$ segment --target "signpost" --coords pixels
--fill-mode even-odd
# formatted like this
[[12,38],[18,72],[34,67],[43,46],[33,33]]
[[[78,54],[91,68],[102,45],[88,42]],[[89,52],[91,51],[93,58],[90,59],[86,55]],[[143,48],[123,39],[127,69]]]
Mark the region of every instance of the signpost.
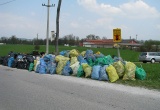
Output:
[[117,42],[115,43],[120,42],[121,42],[121,29],[119,28],[115,29],[113,29],[113,42]]
[[[116,43],[118,43],[122,41],[121,36],[121,29],[119,28],[115,28],[117,29],[113,29],[113,42]],[[119,60],[123,60],[122,59],[120,56],[119,45],[117,44],[117,51]]]

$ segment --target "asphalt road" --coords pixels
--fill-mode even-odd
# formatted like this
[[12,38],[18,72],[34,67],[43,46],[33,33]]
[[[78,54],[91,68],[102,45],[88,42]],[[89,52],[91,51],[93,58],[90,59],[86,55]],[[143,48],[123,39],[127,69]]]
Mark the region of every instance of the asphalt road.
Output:
[[73,77],[71,76],[51,75],[47,74],[43,75],[33,72],[29,72],[26,70],[22,70],[13,68],[5,67],[0,65],[0,110],[160,110],[160,91],[149,90],[141,88],[132,87],[111,83],[82,78]]

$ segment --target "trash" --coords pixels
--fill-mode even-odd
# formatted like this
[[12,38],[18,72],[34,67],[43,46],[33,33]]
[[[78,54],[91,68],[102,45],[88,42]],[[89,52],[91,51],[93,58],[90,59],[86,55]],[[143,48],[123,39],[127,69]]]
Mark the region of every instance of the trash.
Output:
[[123,77],[125,69],[123,63],[120,61],[116,61],[118,62],[114,62],[113,65],[115,68],[119,77]]
[[42,74],[46,74],[46,71],[47,67],[46,63],[43,58],[40,58],[39,73]]
[[124,72],[123,80],[135,80],[135,75],[136,65],[134,63],[130,62],[126,62],[125,69],[125,74]]
[[84,63],[88,63],[87,62],[83,57],[82,55],[79,55],[77,58],[80,63],[80,64]]
[[77,60],[77,62],[73,64],[70,66],[73,72],[72,76],[73,74],[73,76],[77,76],[78,70],[80,66],[79,62]]
[[115,68],[111,65],[109,65],[106,69],[107,72],[109,77],[110,82],[114,82],[118,80],[119,78],[118,74],[117,73]]
[[14,57],[10,57],[8,60],[8,67],[12,67],[11,66],[14,60]]
[[85,73],[85,78],[90,78],[91,77],[92,67],[87,64],[88,63],[83,63],[82,66]]
[[67,61],[67,62],[62,71],[62,75],[69,76],[70,76],[71,73],[72,75],[72,70],[70,66],[70,61]]
[[99,75],[101,66],[99,65],[94,65],[92,68],[91,78],[97,80],[99,79]]
[[135,76],[137,79],[144,80],[146,77],[146,73],[144,69],[141,67],[143,66],[139,67],[136,67]]
[[80,65],[77,72],[77,77],[81,77],[85,75],[85,73],[83,69],[82,65]]
[[77,62],[78,62],[78,61],[77,57],[71,57],[70,61],[71,61],[70,65],[72,65]]
[[106,72],[106,68],[109,66],[107,65],[103,65],[105,66],[101,66],[99,74],[99,80],[102,81],[108,81],[109,80],[107,70]]
[[79,54],[78,50],[74,49],[70,51],[70,57],[77,57]]

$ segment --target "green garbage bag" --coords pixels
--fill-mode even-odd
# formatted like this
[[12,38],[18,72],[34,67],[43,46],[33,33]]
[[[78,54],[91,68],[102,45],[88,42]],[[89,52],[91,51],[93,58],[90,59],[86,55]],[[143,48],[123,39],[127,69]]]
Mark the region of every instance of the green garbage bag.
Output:
[[146,73],[144,69],[141,67],[143,66],[139,67],[136,67],[135,76],[137,79],[144,80],[146,77]]
[[82,65],[80,65],[77,72],[77,77],[81,77],[85,75]]
[[30,63],[29,68],[30,73],[34,68],[34,63]]

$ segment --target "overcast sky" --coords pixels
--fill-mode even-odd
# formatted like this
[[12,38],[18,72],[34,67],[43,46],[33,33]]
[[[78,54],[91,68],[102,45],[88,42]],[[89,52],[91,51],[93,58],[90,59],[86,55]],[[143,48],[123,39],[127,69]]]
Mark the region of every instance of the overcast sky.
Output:
[[[67,35],[72,34],[80,38],[84,38],[90,34],[94,34],[101,37],[101,38],[105,36],[109,39],[113,39],[113,32],[112,34],[114,28],[121,28],[122,32],[122,38],[125,39],[135,38],[137,34],[137,40],[160,40],[160,0],[62,0],[60,20],[60,37]],[[19,38],[27,38],[32,39],[36,37],[38,32],[39,38],[46,39],[47,19],[47,8],[41,5],[43,3],[47,4],[49,0],[0,0],[0,37],[7,36],[5,37],[10,37],[15,34]],[[55,7],[50,8],[50,25],[49,32],[56,29],[56,13],[58,2],[58,0],[50,0],[50,4],[55,4]]]

